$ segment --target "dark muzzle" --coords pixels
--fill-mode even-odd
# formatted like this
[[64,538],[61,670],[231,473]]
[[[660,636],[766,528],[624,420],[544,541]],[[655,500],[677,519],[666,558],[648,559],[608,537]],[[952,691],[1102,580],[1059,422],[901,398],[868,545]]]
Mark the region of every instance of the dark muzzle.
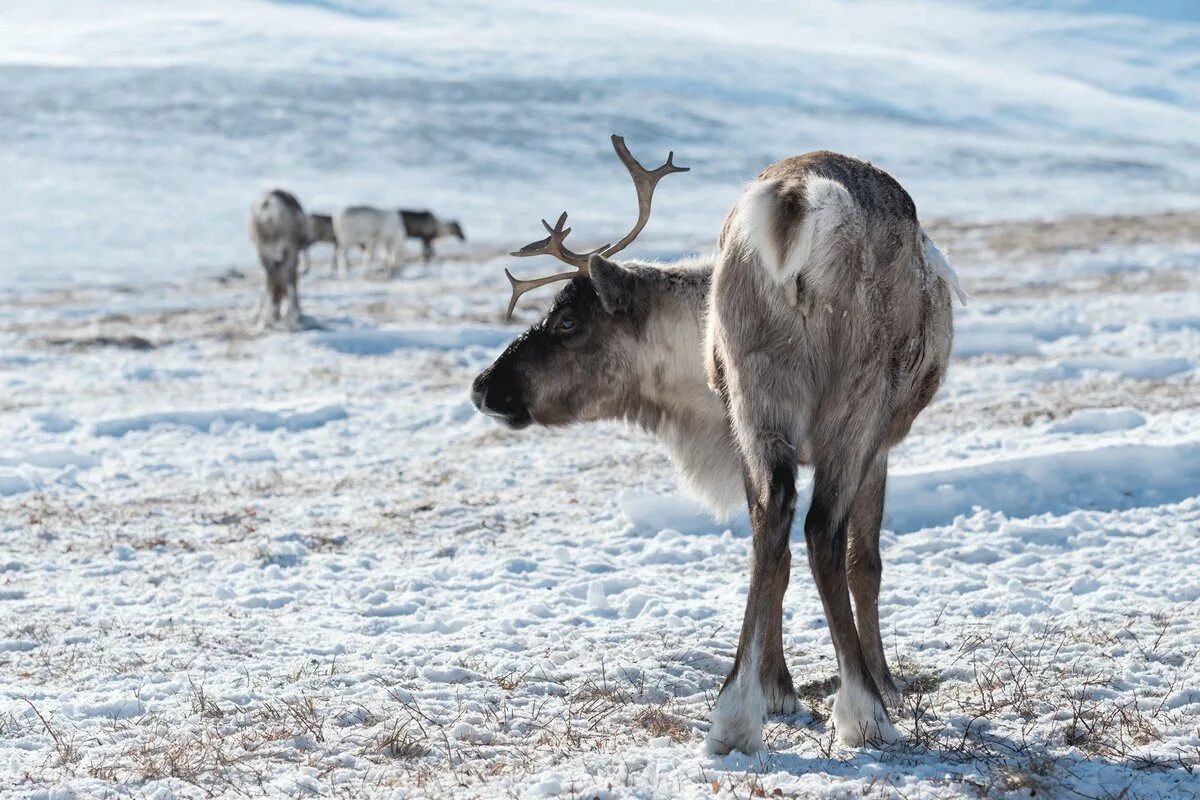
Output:
[[498,364],[494,364],[474,379],[471,389],[471,401],[481,413],[499,420],[514,429],[524,428],[533,422],[516,377],[505,371],[497,371]]

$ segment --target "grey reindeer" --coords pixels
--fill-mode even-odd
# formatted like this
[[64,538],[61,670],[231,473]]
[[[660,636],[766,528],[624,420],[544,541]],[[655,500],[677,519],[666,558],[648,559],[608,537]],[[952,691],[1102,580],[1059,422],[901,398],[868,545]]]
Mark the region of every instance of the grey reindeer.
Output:
[[513,253],[516,257],[549,254],[574,267],[573,271],[529,281],[513,278],[509,314],[524,291],[569,278],[547,315],[510,345],[472,384],[473,403],[512,428],[623,418],[657,435],[669,449],[684,487],[725,512],[746,501],[753,531],[749,592],[735,659],[713,709],[707,747],[713,753],[760,751],[765,715],[794,713],[798,703],[782,646],[782,603],[789,579],[797,465],[813,465],[813,497],[804,522],[808,558],[833,639],[841,681],[832,716],[838,739],[847,746],[898,738],[885,707],[899,698],[881,639],[878,610],[881,570],[879,543],[889,448],[902,440],[943,381],[952,340],[951,287],[964,299],[950,266],[921,228],[912,199],[893,178],[868,163],[830,152],[816,152],[774,163],[749,184],[725,222],[716,253],[666,265],[608,260],[634,240],[648,221],[654,188],[664,175],[685,170],[671,163],[646,171],[616,135],[612,144],[636,184],[639,211],[638,223],[618,244],[580,254],[566,248],[565,212],[546,238]]
[[259,330],[282,319],[290,330],[295,330],[302,323],[298,287],[298,269],[300,255],[308,245],[307,220],[299,201],[290,193],[279,188],[262,193],[251,206],[249,232],[250,238],[266,274],[265,287],[257,312]]
[[316,213],[306,214],[306,244],[300,255],[301,266],[300,270],[302,275],[307,275],[311,267],[311,260],[309,251],[313,245],[320,243],[327,243],[333,245],[335,254],[337,250],[337,239],[331,215]]
[[429,262],[434,256],[433,242],[438,238],[453,236],[465,242],[465,235],[459,222],[454,220],[444,221],[438,218],[431,212],[427,210],[400,210],[399,212],[407,237],[421,240],[424,261]]

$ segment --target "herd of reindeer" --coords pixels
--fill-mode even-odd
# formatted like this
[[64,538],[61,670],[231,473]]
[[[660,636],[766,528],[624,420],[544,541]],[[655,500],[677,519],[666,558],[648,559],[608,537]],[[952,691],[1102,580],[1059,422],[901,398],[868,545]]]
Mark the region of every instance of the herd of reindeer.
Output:
[[[723,513],[747,505],[753,533],[749,588],[735,657],[714,705],[707,744],[710,753],[761,751],[763,722],[767,714],[793,714],[799,707],[782,637],[798,466],[812,465],[814,489],[803,525],[808,560],[829,626],[841,680],[831,717],[838,739],[847,746],[899,738],[888,711],[900,698],[882,643],[878,604],[882,571],[879,542],[890,449],[904,439],[918,414],[931,402],[945,376],[953,337],[952,297],[966,302],[953,270],[921,225],[912,198],[893,177],[867,162],[825,151],[789,158],[766,167],[737,197],[712,252],[669,263],[609,260],[636,239],[649,220],[654,189],[664,176],[688,171],[671,160],[648,170],[632,156],[621,137],[611,140],[636,189],[639,214],[633,229],[614,244],[579,253],[567,247],[566,213],[552,226],[543,220],[548,236],[511,253],[515,256],[553,256],[572,270],[524,281],[505,271],[512,287],[509,314],[523,292],[558,281],[568,281],[545,315],[511,343],[472,383],[471,398],[478,410],[513,429],[621,419],[655,434],[670,450],[685,487]],[[295,301],[295,258],[317,233],[292,196],[273,191],[255,205],[252,230],[274,299]],[[329,221],[339,248],[377,246],[411,234],[401,213],[349,208]],[[453,228],[430,220],[419,236],[429,241]]]
[[282,189],[273,189],[260,195],[252,205],[249,231],[251,240],[266,274],[265,290],[257,315],[260,328],[283,321],[289,329],[296,329],[301,323],[298,283],[300,275],[307,274],[311,266],[309,249],[316,244],[327,243],[334,247],[333,270],[344,278],[349,272],[349,251],[361,249],[364,274],[371,270],[378,254],[381,267],[393,276],[403,263],[405,240],[420,240],[424,259],[427,263],[434,255],[433,242],[439,238],[450,236],[465,242],[465,235],[458,221],[442,221],[428,210],[381,209],[364,205],[348,206],[332,215],[307,213],[294,195]]

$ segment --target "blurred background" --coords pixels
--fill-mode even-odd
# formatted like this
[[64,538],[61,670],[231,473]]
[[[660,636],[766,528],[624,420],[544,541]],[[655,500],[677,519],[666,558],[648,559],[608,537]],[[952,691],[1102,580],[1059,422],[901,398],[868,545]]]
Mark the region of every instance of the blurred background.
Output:
[[662,253],[710,244],[740,185],[773,160],[814,149],[836,149],[883,165],[911,191],[924,218],[988,219],[1200,207],[1200,6],[1190,0],[912,3],[890,2],[569,2],[382,0],[111,2],[47,0],[0,6],[0,220],[0,288],[170,280],[256,265],[244,229],[253,193],[276,184],[296,192],[308,210],[327,211],[353,202],[432,209],[462,219],[473,245],[504,250],[537,237],[537,219],[570,209],[579,246],[627,226],[633,194],[607,143],[610,131],[625,134],[634,153],[650,164],[674,148],[678,163],[694,167],[686,180],[665,182],[641,250]]

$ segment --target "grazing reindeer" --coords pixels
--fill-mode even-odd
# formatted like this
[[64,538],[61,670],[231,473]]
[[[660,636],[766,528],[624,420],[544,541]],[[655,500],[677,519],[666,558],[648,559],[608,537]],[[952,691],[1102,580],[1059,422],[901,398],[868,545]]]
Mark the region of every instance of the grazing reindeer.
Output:
[[434,255],[433,242],[438,238],[449,236],[455,236],[461,241],[465,241],[465,235],[458,221],[442,221],[429,211],[399,210],[407,237],[418,239],[422,242],[424,262],[429,262]]
[[298,262],[300,254],[307,246],[306,217],[299,202],[291,193],[275,188],[259,196],[252,206],[249,230],[250,236],[266,274],[265,291],[258,308],[258,327],[262,329],[281,319],[281,309],[286,299],[286,311],[283,317],[288,328],[294,330],[300,325],[301,315],[298,288]]
[[300,259],[302,263],[301,274],[306,276],[311,266],[311,261],[309,255],[309,249],[316,243],[328,243],[334,245],[335,257],[337,250],[337,238],[334,230],[332,216],[314,213],[306,215],[306,246],[301,252]]
[[570,279],[545,318],[520,337],[473,382],[472,400],[480,410],[514,428],[616,418],[636,423],[665,440],[686,487],[727,511],[741,498],[748,502],[753,532],[750,586],[735,661],[717,699],[707,744],[712,753],[759,751],[765,714],[795,712],[797,702],[782,643],[782,602],[789,579],[797,465],[812,464],[815,488],[804,526],[809,561],[833,638],[842,682],[832,717],[840,741],[848,745],[897,738],[883,702],[897,697],[880,636],[877,606],[881,572],[879,537],[889,448],[904,438],[917,414],[931,401],[944,376],[952,338],[950,286],[959,291],[950,266],[920,227],[912,200],[894,179],[865,162],[822,151],[773,164],[749,185],[725,222],[716,254],[666,266],[607,260],[634,240],[649,218],[654,187],[664,175],[684,170],[668,162],[654,170],[644,170],[615,135],[612,142],[638,189],[639,219],[631,232],[615,245],[580,255],[566,248],[565,212],[547,236],[512,255],[551,254],[575,270],[527,282],[513,278],[509,314],[522,293],[553,281]]
[[402,259],[405,233],[399,212],[366,206],[351,206],[342,209],[333,216],[333,226],[337,241],[334,260],[338,274],[344,278],[348,272],[347,250],[358,246],[362,250],[364,274],[370,271],[377,250],[382,250],[381,259],[385,270],[394,271]]

